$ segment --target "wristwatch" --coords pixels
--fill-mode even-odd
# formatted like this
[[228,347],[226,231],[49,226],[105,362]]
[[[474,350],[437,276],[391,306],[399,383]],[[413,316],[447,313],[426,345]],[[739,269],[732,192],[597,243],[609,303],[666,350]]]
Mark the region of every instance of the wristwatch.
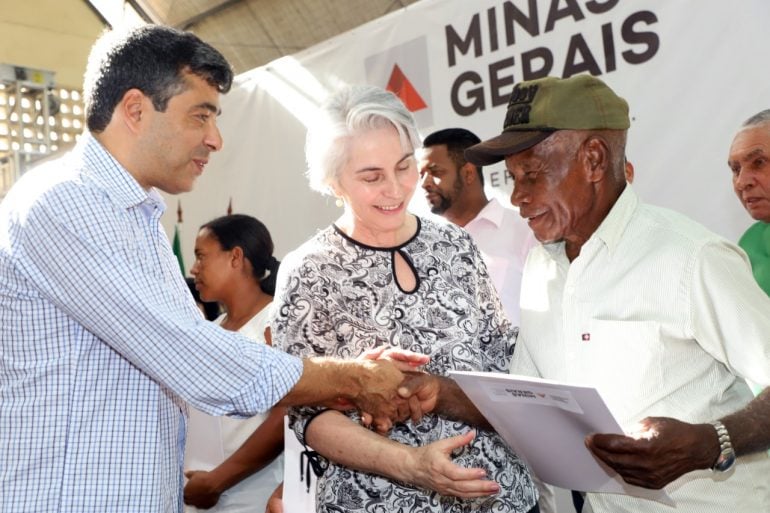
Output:
[[736,456],[728,433],[725,427],[719,420],[711,422],[710,423],[716,431],[720,445],[720,453],[711,470],[717,472],[726,472],[733,467],[736,461]]

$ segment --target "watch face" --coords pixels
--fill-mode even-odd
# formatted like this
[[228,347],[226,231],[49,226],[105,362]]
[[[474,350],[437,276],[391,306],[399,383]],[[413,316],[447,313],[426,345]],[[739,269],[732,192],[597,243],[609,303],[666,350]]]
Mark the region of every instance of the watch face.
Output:
[[723,451],[720,455],[715,464],[713,470],[721,472],[725,472],[732,468],[736,461],[736,457],[734,452],[731,447],[728,451]]

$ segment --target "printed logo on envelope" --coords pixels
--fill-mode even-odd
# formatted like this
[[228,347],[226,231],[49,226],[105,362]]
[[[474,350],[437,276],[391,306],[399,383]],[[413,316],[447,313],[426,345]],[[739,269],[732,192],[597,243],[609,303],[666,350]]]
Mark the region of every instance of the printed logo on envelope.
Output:
[[555,391],[546,387],[527,386],[529,387],[495,384],[489,384],[490,395],[495,402],[523,402],[531,404],[537,404],[550,407],[556,407],[568,411],[580,414],[584,413],[570,392],[563,390]]

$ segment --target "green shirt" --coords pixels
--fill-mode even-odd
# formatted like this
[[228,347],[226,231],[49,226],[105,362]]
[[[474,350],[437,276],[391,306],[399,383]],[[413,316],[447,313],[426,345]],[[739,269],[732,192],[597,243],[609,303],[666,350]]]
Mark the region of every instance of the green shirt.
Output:
[[762,289],[770,296],[770,224],[766,223],[760,221],[751,226],[743,235],[739,241],[739,245],[747,254],[750,260],[754,277]]

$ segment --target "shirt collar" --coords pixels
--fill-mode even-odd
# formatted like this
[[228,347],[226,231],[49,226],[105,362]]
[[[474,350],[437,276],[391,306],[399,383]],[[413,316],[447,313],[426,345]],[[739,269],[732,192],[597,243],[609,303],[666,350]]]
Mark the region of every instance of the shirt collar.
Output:
[[505,214],[504,206],[495,198],[492,198],[482,209],[473,220],[471,220],[468,224],[476,222],[479,220],[486,220],[494,224],[498,228],[502,225]]
[[[619,243],[621,238],[639,203],[638,197],[632,189],[631,184],[626,184],[625,189],[618,198],[605,218],[597,229],[586,242],[584,246],[590,243],[594,240],[598,240],[604,243],[607,248],[609,253],[612,254]],[[552,258],[557,259],[561,254],[566,260],[565,249],[565,243],[562,241],[543,245]]]
[[591,238],[596,238],[604,242],[610,254],[612,254],[619,243],[621,238],[639,203],[638,197],[632,189],[630,184],[626,184],[625,189],[618,198],[608,214],[602,222]]
[[86,131],[81,138],[78,148],[86,165],[83,171],[88,176],[103,190],[118,207],[128,209],[146,202],[165,211],[165,203],[158,191],[152,188],[148,191],[142,188],[133,176],[102,146],[100,142]]

